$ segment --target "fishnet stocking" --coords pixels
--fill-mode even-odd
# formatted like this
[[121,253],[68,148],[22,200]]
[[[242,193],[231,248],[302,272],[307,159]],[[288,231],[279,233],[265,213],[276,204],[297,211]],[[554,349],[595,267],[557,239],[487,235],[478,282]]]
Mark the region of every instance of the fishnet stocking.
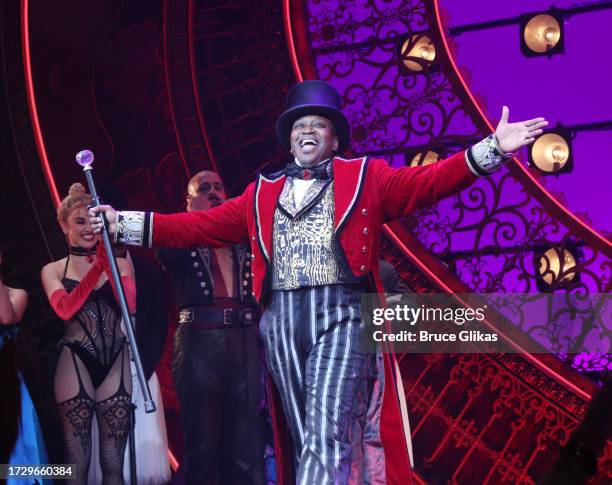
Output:
[[55,377],[55,393],[62,418],[67,450],[67,462],[77,465],[71,483],[87,485],[91,451],[91,426],[95,411],[99,428],[100,462],[103,478],[103,484],[123,485],[123,460],[131,419],[131,376],[127,364],[128,355],[125,345],[101,385],[94,390],[89,374],[83,363],[71,348],[65,346],[59,359]]
[[123,461],[131,420],[131,396],[121,387],[116,394],[96,404],[96,413],[100,434],[100,463],[103,474],[103,485],[123,484]]
[[62,417],[67,453],[68,462],[77,466],[74,471],[72,483],[79,484],[86,484],[91,452],[91,428],[94,411],[94,401],[85,394],[65,401],[59,404],[60,412]]

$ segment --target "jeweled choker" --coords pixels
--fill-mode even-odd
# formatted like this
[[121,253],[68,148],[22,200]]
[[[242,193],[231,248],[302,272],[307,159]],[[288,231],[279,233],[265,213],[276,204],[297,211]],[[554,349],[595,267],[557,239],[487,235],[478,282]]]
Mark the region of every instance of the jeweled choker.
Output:
[[96,254],[97,250],[97,245],[90,248],[84,248],[77,246],[70,246],[69,248],[69,252],[71,255],[84,256],[91,256]]

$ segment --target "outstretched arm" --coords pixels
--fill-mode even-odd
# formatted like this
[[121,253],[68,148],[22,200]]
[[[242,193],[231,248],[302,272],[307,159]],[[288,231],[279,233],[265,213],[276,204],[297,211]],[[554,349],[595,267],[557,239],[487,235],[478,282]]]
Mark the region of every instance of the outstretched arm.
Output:
[[469,168],[476,176],[485,176],[497,170],[509,160],[519,148],[529,145],[543,132],[542,128],[549,124],[543,117],[513,123],[509,123],[509,110],[507,106],[503,106],[500,120],[497,125],[495,133],[468,149],[466,153]]
[[95,233],[100,233],[102,224],[99,213],[104,213],[109,223],[109,231],[117,243],[150,247],[154,246],[177,247],[191,247],[199,245],[205,245],[213,247],[221,247],[244,242],[248,239],[248,231],[246,215],[247,200],[249,188],[243,194],[209,210],[180,213],[167,215],[147,212],[123,211],[115,211],[111,206],[101,206],[90,209],[90,222]]
[[543,117],[515,123],[508,123],[509,111],[505,105],[496,132],[463,152],[454,155],[445,160],[424,166],[393,169],[382,161],[373,161],[379,164],[376,171],[379,190],[385,197],[384,203],[385,219],[391,220],[407,214],[445,198],[466,188],[474,182],[477,177],[486,176],[497,170],[508,161],[516,150],[533,142],[548,123]]

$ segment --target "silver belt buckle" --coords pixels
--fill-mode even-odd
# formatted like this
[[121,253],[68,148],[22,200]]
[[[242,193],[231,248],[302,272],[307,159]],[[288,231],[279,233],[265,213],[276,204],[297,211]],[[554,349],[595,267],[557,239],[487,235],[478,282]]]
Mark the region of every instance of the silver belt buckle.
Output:
[[223,312],[223,321],[224,325],[231,325],[232,323],[231,317],[232,315],[232,309],[224,309]]
[[192,322],[194,319],[194,313],[192,309],[182,309],[179,314],[179,323],[182,324],[186,324]]

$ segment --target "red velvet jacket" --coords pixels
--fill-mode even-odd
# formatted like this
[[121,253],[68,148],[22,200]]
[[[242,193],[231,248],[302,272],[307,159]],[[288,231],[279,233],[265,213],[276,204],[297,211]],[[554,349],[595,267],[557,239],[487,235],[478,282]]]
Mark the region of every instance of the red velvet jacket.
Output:
[[[337,158],[333,160],[335,215],[334,227],[341,247],[354,274],[373,277],[377,291],[383,292],[378,269],[379,261],[380,234],[383,223],[400,217],[466,188],[477,178],[468,168],[465,151],[444,160],[427,166],[392,169],[384,160],[363,158],[351,160]],[[249,241],[252,249],[253,291],[258,300],[265,303],[271,277],[270,267],[272,250],[274,213],[285,179],[284,175],[267,178],[260,175],[242,194],[211,210],[169,215],[154,214],[152,220],[153,246],[189,247],[203,245],[218,247]],[[405,430],[402,424],[402,412],[399,398],[401,389],[398,385],[397,367],[392,353],[384,353],[384,383],[384,395],[380,417],[380,435],[384,444],[385,476],[379,479],[387,485],[409,485],[413,483],[409,462]],[[282,429],[282,421],[274,409],[278,404],[272,398],[271,403],[275,436],[278,483],[283,485],[296,482],[291,473],[291,455],[286,456],[286,449],[281,443],[278,431]]]
[[[445,160],[424,166],[393,169],[382,159],[363,158],[347,160],[338,157],[333,160],[335,214],[334,229],[352,271],[356,276],[373,276],[377,288],[381,288],[378,268],[381,227],[383,223],[401,217],[459,191],[470,185],[476,178],[468,168],[463,151]],[[205,211],[167,215],[153,214],[153,246],[190,247],[198,245],[221,247],[249,241],[252,249],[253,292],[259,302],[264,301],[269,287],[274,213],[286,178],[283,174],[270,178],[261,175],[240,195],[215,208]]]

